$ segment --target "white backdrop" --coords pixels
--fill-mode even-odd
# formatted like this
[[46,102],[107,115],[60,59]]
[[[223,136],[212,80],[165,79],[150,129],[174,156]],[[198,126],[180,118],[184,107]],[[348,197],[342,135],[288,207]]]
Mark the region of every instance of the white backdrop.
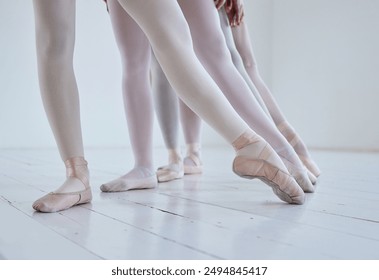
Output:
[[[379,56],[375,53],[379,48],[379,20],[375,13],[379,8],[379,0],[245,0],[247,20],[250,25],[255,53],[264,79],[272,89],[285,114],[311,147],[330,148],[379,149],[379,129],[376,123],[379,118],[379,113],[376,107],[379,102],[379,87],[376,82],[379,66]],[[35,53],[33,8],[32,1],[13,0],[0,2],[0,102],[0,148],[19,148],[56,147],[44,113],[39,93]],[[77,0],[77,38],[75,56],[75,66],[81,99],[83,135],[86,147],[120,147],[129,145],[120,87],[120,67],[118,51],[114,41],[109,19],[101,0]],[[223,140],[205,125],[203,135],[203,144],[224,144]],[[157,124],[155,130],[155,146],[164,145]]]

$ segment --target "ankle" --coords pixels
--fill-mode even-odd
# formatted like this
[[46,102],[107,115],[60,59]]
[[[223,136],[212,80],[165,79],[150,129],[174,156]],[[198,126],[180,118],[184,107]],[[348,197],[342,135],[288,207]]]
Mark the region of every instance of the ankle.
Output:
[[179,149],[168,149],[168,158],[169,164],[176,163],[178,163],[182,161],[182,158],[181,153]]
[[201,151],[201,147],[200,143],[190,143],[186,144],[186,155],[189,156],[193,154],[197,156],[200,156]]
[[73,157],[64,161],[64,163],[66,167],[66,177],[68,178],[73,177],[79,179],[83,183],[86,188],[89,186],[89,175],[88,162],[83,158],[85,157]]

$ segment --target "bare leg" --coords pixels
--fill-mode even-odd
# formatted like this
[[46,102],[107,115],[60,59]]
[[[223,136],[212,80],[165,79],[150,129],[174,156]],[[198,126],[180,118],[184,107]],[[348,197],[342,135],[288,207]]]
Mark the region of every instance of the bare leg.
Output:
[[54,212],[66,209],[78,204],[89,202],[92,198],[88,180],[90,175],[84,157],[80,119],[79,96],[73,68],[73,54],[75,38],[75,0],[59,0],[55,1],[43,0],[33,0],[34,7],[36,34],[36,42],[38,70],[41,94],[44,107],[60,153],[62,159],[65,163],[67,171],[67,180],[56,191],[45,196],[35,202],[32,207],[39,212]]
[[280,130],[289,143],[290,142],[306,167],[316,176],[320,176],[320,171],[316,163],[312,159],[310,154],[305,144],[295,131],[293,127],[289,124],[273,96],[261,77],[259,73],[250,38],[247,26],[243,21],[240,25],[232,28],[232,32],[237,49],[243,60],[244,65],[251,79],[257,88],[268,109],[271,116],[276,125]]
[[132,149],[135,161],[135,165],[133,169],[121,177],[105,184],[101,185],[101,190],[107,192],[124,191],[132,189],[152,188],[157,186],[157,181],[153,164],[152,154],[153,124],[153,110],[152,97],[149,84],[150,56],[151,52],[149,43],[147,39],[133,19],[126,13],[117,1],[108,1],[109,12],[115,36],[120,53],[123,68],[122,87],[125,110]]

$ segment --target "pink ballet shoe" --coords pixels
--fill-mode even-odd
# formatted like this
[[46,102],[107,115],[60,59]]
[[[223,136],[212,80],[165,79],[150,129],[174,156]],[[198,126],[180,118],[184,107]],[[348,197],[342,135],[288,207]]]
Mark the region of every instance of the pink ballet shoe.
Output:
[[[203,172],[203,168],[202,163],[198,156],[192,153],[191,154],[185,157],[183,163],[184,161],[184,174],[188,175],[193,174],[199,174]],[[193,163],[192,165],[187,163],[189,162]]]
[[316,177],[320,176],[321,172],[319,168],[315,162],[309,156],[301,154],[299,154],[296,148],[296,146],[300,144],[303,148],[304,150],[308,150],[307,149],[304,143],[291,126],[287,121],[283,122],[277,126],[278,129],[296,151],[300,159],[303,163],[306,168]]
[[308,170],[302,165],[302,168],[297,167],[286,158],[280,154],[278,154],[289,172],[294,178],[298,184],[303,190],[304,192],[309,193],[313,193],[314,191],[314,187],[312,182],[310,178],[310,171]]
[[181,179],[184,175],[183,166],[181,162],[179,163],[172,163],[168,165],[160,167],[158,169],[156,173],[157,174],[158,182],[166,182],[178,179]]
[[66,170],[66,174],[67,178],[73,177],[81,181],[84,185],[85,189],[81,191],[69,192],[52,192],[46,195],[34,202],[32,207],[37,211],[50,213],[51,212],[56,212],[64,210],[80,204],[89,203],[92,199],[92,195],[91,190],[89,184],[88,176],[87,161],[82,157],[75,157],[69,159],[65,161]]
[[306,156],[302,155],[299,155],[299,157],[308,170],[316,177],[319,177],[321,174],[321,172],[319,168],[315,162],[310,158]]
[[316,185],[317,183],[317,177],[314,175],[313,174],[310,170],[309,172],[309,170],[307,167],[307,173],[310,180],[313,185]]
[[232,144],[237,152],[251,145],[256,146],[258,156],[237,155],[233,162],[233,171],[241,177],[251,179],[259,179],[271,187],[274,193],[282,200],[291,204],[303,204],[305,200],[305,195],[303,191],[286,169],[280,158],[267,142],[257,135],[255,135],[251,132],[245,132]]

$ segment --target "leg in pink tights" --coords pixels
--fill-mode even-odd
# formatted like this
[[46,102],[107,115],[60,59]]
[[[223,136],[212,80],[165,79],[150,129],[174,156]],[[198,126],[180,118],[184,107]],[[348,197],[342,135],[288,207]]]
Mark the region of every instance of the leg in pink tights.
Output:
[[158,121],[162,134],[165,145],[168,151],[168,165],[162,166],[158,168],[157,172],[158,182],[165,182],[181,178],[184,176],[183,161],[180,150],[178,134],[179,128],[179,110],[178,99],[174,91],[168,81],[159,64],[156,60],[154,55],[152,56],[151,71],[151,81],[154,99],[154,105]]
[[108,1],[109,12],[117,44],[120,52],[123,69],[122,82],[122,87],[125,110],[132,149],[135,161],[135,165],[133,169],[126,174],[110,182],[106,183],[101,186],[101,190],[105,192],[110,192],[125,191],[133,189],[153,188],[157,186],[157,181],[153,164],[152,154],[153,124],[153,110],[152,97],[149,84],[150,56],[151,52],[149,43],[147,39],[133,19],[126,13],[117,1]]
[[304,200],[304,193],[289,174],[286,168],[278,156],[268,143],[253,131],[248,126],[232,108],[216,84],[206,71],[194,53],[189,29],[178,4],[175,0],[142,0],[136,1],[118,0],[125,10],[138,24],[149,40],[156,57],[174,90],[186,104],[229,142],[233,145],[237,152],[234,164],[234,172],[243,177],[258,178],[265,182],[273,188],[275,194],[281,199],[289,203],[301,204]]
[[41,94],[44,107],[60,153],[61,157],[65,164],[67,179],[56,191],[48,194],[34,202],[33,207],[36,211],[47,212],[54,212],[63,210],[76,205],[89,202],[92,197],[89,185],[89,173],[84,156],[81,129],[78,91],[73,68],[73,54],[75,38],[75,0],[34,0],[34,6],[38,71]]
[[201,126],[202,128],[201,120],[185,103],[180,100],[179,102],[180,108],[180,117],[186,144],[186,155],[183,161],[184,167],[184,174],[197,174],[202,173],[201,150],[201,143],[200,145],[201,137]]
[[266,114],[271,119],[269,112],[263,100],[254,84],[251,80],[244,66],[243,61],[235,45],[233,36],[228,17],[226,12],[224,8],[219,10],[220,24],[221,28],[225,38],[226,43],[232,59],[233,63],[253,94],[259,104],[263,110]]
[[189,24],[194,43],[195,50],[198,57],[210,75],[221,89],[233,107],[252,129],[253,129],[267,141],[275,150],[281,158],[290,172],[295,178],[304,191],[313,192],[313,187],[306,171],[294,150],[283,136],[278,130],[259,104],[256,98],[252,93],[245,81],[239,73],[233,63],[220,26],[220,20],[216,9],[212,0],[194,0],[190,1],[180,0],[178,2]]
[[[158,182],[164,182],[182,178],[184,174],[202,173],[202,167],[200,157],[200,143],[201,121],[199,117],[181,101],[178,99],[176,94],[172,88],[155,57],[153,55],[151,73],[152,86],[154,93],[154,104],[162,134],[168,153],[168,160],[169,164],[158,168],[157,172]],[[186,157],[182,159],[178,141],[179,121],[179,110],[180,112],[180,119],[182,126],[186,143],[187,151]]]
[[247,26],[243,20],[240,25],[232,28],[233,37],[238,51],[242,58],[246,70],[257,89],[258,89],[259,93],[264,101],[269,112],[275,124],[287,140],[292,146],[304,164],[313,175],[318,176],[320,175],[320,171],[316,163],[312,159],[308,150],[305,144],[293,128],[285,118],[273,96],[261,77],[259,73],[256,61],[254,55],[248,30]]

